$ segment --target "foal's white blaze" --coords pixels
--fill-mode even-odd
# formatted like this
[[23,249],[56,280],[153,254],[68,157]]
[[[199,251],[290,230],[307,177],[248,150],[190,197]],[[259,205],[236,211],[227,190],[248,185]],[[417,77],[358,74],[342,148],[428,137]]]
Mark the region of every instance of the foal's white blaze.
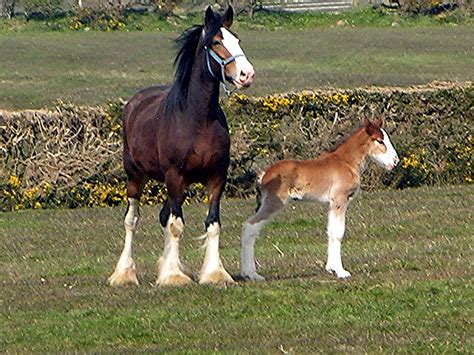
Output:
[[248,60],[239,44],[239,40],[229,31],[223,27],[221,28],[222,38],[222,42],[223,46],[227,49],[232,56],[242,55],[235,58],[236,72],[232,77],[234,84],[239,88],[245,86],[249,86],[252,82],[254,74],[254,69],[252,65]]
[[383,137],[383,141],[386,148],[386,152],[380,154],[376,154],[371,157],[379,164],[389,170],[391,170],[399,163],[399,158],[386,132],[382,128]]

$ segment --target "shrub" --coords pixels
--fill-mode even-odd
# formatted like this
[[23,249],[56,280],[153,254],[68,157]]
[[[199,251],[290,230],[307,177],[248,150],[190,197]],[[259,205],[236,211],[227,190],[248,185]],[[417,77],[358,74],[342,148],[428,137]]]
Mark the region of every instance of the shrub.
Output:
[[96,9],[88,8],[79,9],[70,21],[69,28],[73,30],[77,30],[92,29],[104,31],[111,31],[123,29],[126,27],[127,19],[127,14],[122,9],[114,8],[100,8]]
[[[235,93],[224,105],[231,132],[231,161],[226,196],[245,197],[254,194],[255,178],[262,169],[279,159],[290,158],[308,159],[317,156],[324,150],[331,149],[365,119],[385,115],[386,127],[401,158],[401,163],[395,171],[387,173],[372,164],[364,175],[363,189],[372,189],[384,186],[399,188],[428,185],[473,183],[474,135],[472,124],[474,116],[474,85],[468,83],[462,86],[438,85],[405,89],[383,89],[305,92],[254,98]],[[55,110],[25,111],[16,113],[0,112],[0,151],[2,163],[0,173],[0,201],[2,210],[63,206],[71,207],[116,205],[125,202],[125,179],[121,159],[122,146],[120,118],[123,102],[112,103],[105,107],[85,108],[59,102]],[[143,202],[148,204],[161,203],[167,194],[163,184],[151,182],[146,186]],[[188,200],[205,200],[204,186],[196,185],[188,191]]]
[[60,17],[64,17],[66,13],[64,12],[63,7],[63,0],[26,0],[24,7],[27,20],[43,20],[52,19]]

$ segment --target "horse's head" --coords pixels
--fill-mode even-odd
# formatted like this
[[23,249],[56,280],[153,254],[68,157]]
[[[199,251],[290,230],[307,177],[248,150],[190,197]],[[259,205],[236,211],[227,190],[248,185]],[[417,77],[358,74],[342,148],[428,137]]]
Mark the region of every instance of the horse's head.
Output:
[[[223,16],[214,13],[210,6],[206,9],[204,28],[207,66],[210,73],[214,78],[224,83],[226,80],[230,82],[237,88],[247,88],[252,84],[255,72],[253,67],[246,57],[240,45],[240,41],[236,35],[230,31],[233,20],[233,9],[230,5]],[[226,91],[229,91],[226,86]]]
[[399,158],[387,134],[382,127],[384,122],[382,118],[381,118],[374,122],[366,120],[364,124],[366,133],[369,135],[370,142],[369,143],[369,157],[373,159],[374,161],[388,170],[392,170],[399,163]]

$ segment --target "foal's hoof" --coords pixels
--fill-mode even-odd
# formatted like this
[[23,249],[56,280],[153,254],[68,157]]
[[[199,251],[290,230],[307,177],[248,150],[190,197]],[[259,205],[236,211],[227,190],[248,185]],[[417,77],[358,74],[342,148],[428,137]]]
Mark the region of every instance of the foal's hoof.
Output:
[[255,272],[256,273],[251,273],[247,274],[243,273],[241,274],[242,278],[246,281],[252,281],[261,282],[265,281],[265,279],[264,277],[260,275]]
[[120,271],[114,271],[114,272],[108,279],[107,283],[111,286],[123,286],[131,284],[133,285],[137,285],[138,287],[139,283],[136,274],[136,269],[134,268],[127,268]]
[[329,273],[334,274],[339,278],[341,279],[345,279],[351,277],[351,273],[344,269],[339,270],[335,270],[331,268],[326,267],[326,269]]
[[171,275],[161,278],[160,278],[156,281],[156,285],[160,287],[165,287],[172,286],[170,287],[180,286],[184,286],[193,283],[193,279],[189,276],[181,272],[182,273],[172,274]]
[[202,274],[200,277],[199,282],[200,284],[204,284],[223,285],[234,284],[235,282],[225,269],[219,269],[217,270],[212,272],[208,274]]

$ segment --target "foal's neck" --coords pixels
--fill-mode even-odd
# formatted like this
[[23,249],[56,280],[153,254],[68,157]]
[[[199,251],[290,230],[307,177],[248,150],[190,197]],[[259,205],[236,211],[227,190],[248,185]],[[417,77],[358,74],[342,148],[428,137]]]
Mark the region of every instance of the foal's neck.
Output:
[[344,160],[347,163],[355,170],[360,173],[364,170],[368,153],[368,147],[366,139],[364,129],[359,129],[346,141],[333,152],[338,155],[340,159]]

